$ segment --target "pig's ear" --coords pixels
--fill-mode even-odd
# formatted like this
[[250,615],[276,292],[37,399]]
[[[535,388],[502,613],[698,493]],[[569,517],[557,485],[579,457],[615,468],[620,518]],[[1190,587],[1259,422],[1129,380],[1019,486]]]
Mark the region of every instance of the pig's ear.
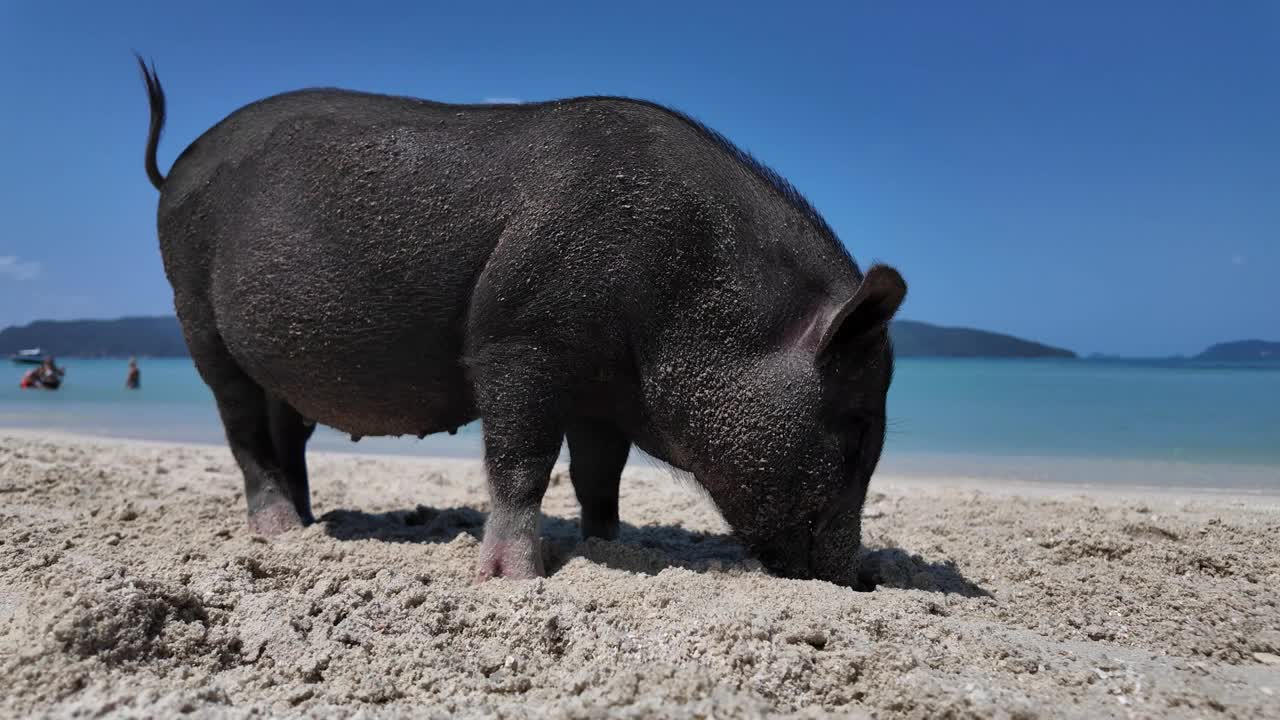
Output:
[[820,361],[835,347],[866,337],[885,329],[904,299],[907,289],[905,281],[895,269],[886,265],[873,265],[868,271],[852,298],[837,310],[825,326],[816,344],[816,356]]

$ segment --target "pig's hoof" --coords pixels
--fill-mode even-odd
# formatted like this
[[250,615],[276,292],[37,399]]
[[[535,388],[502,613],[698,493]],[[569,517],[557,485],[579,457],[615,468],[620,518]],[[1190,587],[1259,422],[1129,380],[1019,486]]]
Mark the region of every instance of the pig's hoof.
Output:
[[544,572],[541,554],[540,541],[536,538],[531,541],[519,540],[483,541],[481,549],[481,556],[473,582],[480,583],[496,577],[518,580],[530,579],[543,576]]
[[248,522],[251,531],[259,535],[270,536],[305,527],[305,523],[291,503],[286,501],[273,503],[250,514]]

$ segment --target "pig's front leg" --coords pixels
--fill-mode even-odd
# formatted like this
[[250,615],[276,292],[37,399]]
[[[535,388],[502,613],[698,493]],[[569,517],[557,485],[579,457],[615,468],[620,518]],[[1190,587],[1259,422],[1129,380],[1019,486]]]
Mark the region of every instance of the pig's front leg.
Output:
[[558,457],[563,437],[562,431],[554,424],[526,419],[515,421],[486,417],[484,423],[485,460],[491,502],[490,513],[485,526],[476,578],[480,582],[496,577],[525,579],[542,576],[544,572],[540,544],[540,505],[549,483],[550,474]]
[[623,432],[605,421],[580,421],[570,425],[566,434],[570,455],[570,476],[581,507],[581,531],[584,539],[594,537],[610,540],[617,539],[619,532],[619,483],[630,449],[630,440]]

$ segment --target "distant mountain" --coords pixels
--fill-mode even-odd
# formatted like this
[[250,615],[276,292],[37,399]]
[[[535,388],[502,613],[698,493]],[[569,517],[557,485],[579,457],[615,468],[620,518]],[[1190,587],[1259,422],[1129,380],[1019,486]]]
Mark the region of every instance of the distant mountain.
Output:
[[1194,358],[1203,361],[1232,362],[1254,361],[1280,362],[1280,342],[1273,342],[1258,340],[1244,340],[1215,344]]
[[137,317],[108,320],[37,321],[25,326],[9,327],[0,332],[0,355],[7,356],[21,349],[37,347],[54,356],[97,357],[121,357],[133,355],[153,357],[186,356],[188,352],[176,318],[172,316],[159,317]]
[[891,332],[895,354],[899,357],[978,357],[1001,358],[1077,358],[1074,352],[1007,335],[974,329],[945,327],[915,321],[901,320],[892,323]]
[[[97,357],[138,355],[156,357],[188,355],[177,319],[170,316],[125,318],[113,320],[38,321],[26,326],[8,328],[0,332],[0,354],[8,355],[25,348],[38,347],[55,356]],[[920,322],[902,320],[893,322],[891,329],[895,352],[900,357],[985,357],[1030,358],[1045,357],[1074,358],[1073,352],[1001,334],[971,329],[942,327]]]

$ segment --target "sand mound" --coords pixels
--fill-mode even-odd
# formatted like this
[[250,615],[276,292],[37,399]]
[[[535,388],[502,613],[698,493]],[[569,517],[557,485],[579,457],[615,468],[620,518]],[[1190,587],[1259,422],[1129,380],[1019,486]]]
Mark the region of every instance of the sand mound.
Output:
[[483,478],[474,462],[322,456],[313,461],[317,525],[267,542],[244,533],[238,475],[225,449],[0,437],[0,711],[7,715],[156,717],[365,716],[741,717],[745,716],[1280,717],[1280,511],[1213,499],[1024,496],[912,483],[879,483],[867,509],[864,568],[882,584],[874,593],[769,577],[733,543],[705,499],[660,471],[632,470],[624,481],[622,541],[577,541],[576,506],[566,476],[558,473],[545,506],[547,580],[469,584],[485,510]]

